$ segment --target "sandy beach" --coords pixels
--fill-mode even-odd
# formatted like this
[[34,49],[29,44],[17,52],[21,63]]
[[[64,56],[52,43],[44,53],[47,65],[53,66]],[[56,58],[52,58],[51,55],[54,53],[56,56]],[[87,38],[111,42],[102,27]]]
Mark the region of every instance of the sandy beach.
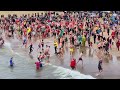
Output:
[[[110,54],[112,54],[113,58],[113,60],[109,60],[109,61],[107,60],[103,62],[103,70],[104,68],[102,75],[98,77],[95,76],[98,71],[97,64],[98,66],[98,58],[97,58],[95,53],[93,54],[92,55],[93,49],[89,50],[88,48],[83,48],[77,49],[75,56],[77,60],[79,57],[78,52],[82,51],[80,50],[84,51],[84,57],[83,55],[84,63],[84,68],[81,67],[81,63],[78,63],[77,67],[77,71],[79,71],[84,74],[93,76],[94,77],[100,79],[120,79],[120,62],[119,58],[116,57],[120,57],[120,52],[118,52],[115,46],[115,44],[112,48],[112,50],[110,50]],[[54,53],[53,40],[53,38],[48,38],[50,39],[45,39],[45,41],[47,44],[48,42],[51,47],[50,50],[51,51],[51,55],[52,55],[50,59],[50,63],[52,63],[54,65],[59,66],[70,69],[69,65],[70,61],[70,58],[67,57],[70,57],[69,53],[70,52],[66,50],[66,55],[65,53],[64,57],[65,55],[64,60],[60,60],[57,58],[56,57]],[[44,13],[44,11],[0,11],[0,15],[3,15],[7,16],[9,14],[17,14],[19,16],[23,14],[41,13]],[[38,42],[36,42],[34,46],[36,48],[38,44]],[[36,53],[34,50],[34,55],[32,56],[36,57]],[[95,48],[97,48],[97,46],[95,45],[92,46]],[[105,36],[107,36],[107,33],[104,33]],[[13,48],[14,50],[14,46],[13,44]],[[23,53],[25,53],[24,50]]]
[[0,15],[3,15],[7,16],[9,14],[13,15],[14,14],[18,14],[16,15],[20,16],[24,14],[25,15],[26,14],[39,13],[44,13],[44,11],[0,11]]

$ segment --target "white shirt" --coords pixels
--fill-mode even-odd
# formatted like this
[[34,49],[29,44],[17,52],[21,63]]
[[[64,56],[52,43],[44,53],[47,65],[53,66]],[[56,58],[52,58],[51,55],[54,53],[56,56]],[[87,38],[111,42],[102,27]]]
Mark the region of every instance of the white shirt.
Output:
[[35,35],[35,32],[33,30],[32,34]]

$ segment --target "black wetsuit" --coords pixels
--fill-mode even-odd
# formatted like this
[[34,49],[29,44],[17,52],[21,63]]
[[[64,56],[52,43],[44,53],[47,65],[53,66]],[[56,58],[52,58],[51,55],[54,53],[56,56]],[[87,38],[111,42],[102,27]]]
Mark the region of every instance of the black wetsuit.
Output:
[[96,35],[94,33],[94,45],[96,42]]
[[102,65],[102,60],[100,60],[98,64],[98,69],[99,71],[103,70]]
[[90,37],[88,37],[88,44],[90,48]]
[[105,46],[105,49],[107,53],[109,49],[109,43],[107,42]]
[[42,40],[41,46],[42,44],[42,49],[44,46],[44,42]]
[[33,45],[32,44],[28,47],[30,47],[30,50],[29,55],[33,50]]
[[109,27],[107,30],[107,34],[109,35],[110,31]]
[[72,37],[72,43],[74,46],[74,37]]

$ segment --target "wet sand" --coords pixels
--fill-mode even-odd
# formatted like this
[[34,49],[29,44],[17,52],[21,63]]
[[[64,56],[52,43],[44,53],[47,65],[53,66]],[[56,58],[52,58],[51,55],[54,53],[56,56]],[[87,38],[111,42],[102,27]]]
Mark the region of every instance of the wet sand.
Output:
[[[82,50],[83,52],[84,50],[84,57],[83,55],[84,64],[84,68],[81,67],[81,63],[80,61],[77,65],[77,71],[79,71],[84,74],[89,75],[91,75],[96,78],[105,79],[110,79],[108,78],[115,79],[120,78],[120,59],[119,61],[116,57],[119,55],[120,55],[119,53],[118,55],[116,54],[112,50],[110,51],[114,53],[113,56],[113,60],[107,60],[107,57],[104,61],[103,64],[103,68],[104,70],[102,74],[100,75],[102,76],[97,77],[95,76],[98,71],[97,64],[98,66],[98,59],[96,55],[96,53],[93,53],[93,49],[90,50],[89,48],[84,48],[84,47],[80,49],[77,49],[75,54],[74,57],[78,60],[79,57],[78,56]],[[69,48],[68,51],[65,51],[64,59],[60,59],[55,56],[54,53],[54,49],[52,39],[49,39],[49,43],[50,41],[49,45],[51,46],[51,54],[50,63],[52,63],[52,64],[60,66],[71,69],[69,65],[70,63],[70,61]],[[118,52],[117,50],[116,52]]]
[[[113,55],[113,60],[105,60],[103,64],[103,68],[104,70],[101,76],[97,77],[94,75],[97,73],[98,73],[97,65],[98,63],[98,59],[95,54],[95,52],[92,56],[92,49],[91,51],[87,48],[82,48],[79,50],[79,49],[76,51],[75,58],[78,60],[79,51],[83,51],[84,49],[84,54],[83,58],[84,62],[84,66],[82,69],[81,64],[81,63],[80,61],[77,65],[77,71],[81,71],[79,72],[82,73],[86,75],[90,75],[94,77],[99,79],[99,78],[102,79],[119,79],[120,77],[120,60],[117,60],[115,55],[114,57]],[[23,57],[26,56],[27,60],[26,62],[26,59],[25,59],[21,61],[25,61],[20,63],[19,62],[20,58],[16,59],[16,67],[19,67],[19,65],[28,63],[28,64],[31,62],[28,62],[29,60],[33,62],[27,67],[26,66],[24,67],[27,71],[28,68],[28,72],[26,71],[27,74],[31,68],[35,67],[36,66],[32,65],[36,60],[37,62],[37,58],[36,58],[38,54],[37,50],[38,40],[34,45],[34,50],[31,56],[31,59],[30,56],[27,54],[29,53],[29,49],[25,49],[20,47],[22,44],[23,43],[18,40],[17,41],[12,39],[11,39],[7,41],[11,42],[12,46],[12,50],[14,50],[14,52],[18,52],[22,58]],[[70,60],[69,49],[67,53],[67,50],[64,56],[64,59],[61,59],[57,58],[55,54],[54,55],[53,39],[54,38],[49,38],[51,39],[45,39],[45,46],[46,44],[51,46],[50,51],[51,56],[50,59],[50,63],[54,65],[59,66],[66,68],[71,69],[69,65],[70,64]],[[11,55],[7,58],[10,58],[10,56],[13,56],[13,54],[11,53],[8,54]],[[14,58],[18,58],[17,57],[15,54],[14,57]],[[45,78],[49,78],[51,77],[47,77]],[[27,78],[29,78],[28,76]],[[17,45],[18,44],[20,45]],[[25,76],[24,77],[25,79]]]
[[[47,11],[0,11],[0,15],[8,16],[8,14],[12,14],[10,15],[17,14],[19,16],[20,16],[24,14],[25,15],[26,14],[27,15],[28,14],[33,15],[31,14],[40,13],[38,14],[43,13],[43,14]],[[63,12],[58,12],[60,14]]]
[[[110,50],[110,54],[114,55],[113,56],[113,60],[104,60],[103,65],[103,70],[104,68],[102,75],[97,77],[95,75],[97,72],[98,74],[97,64],[98,66],[98,59],[95,53],[93,54],[92,55],[93,50],[91,48],[91,50],[87,48],[81,47],[83,48],[77,49],[75,56],[75,57],[78,61],[78,56],[80,51],[84,51],[84,57],[83,55],[84,64],[84,68],[81,67],[81,62],[78,63],[77,67],[77,71],[79,71],[84,74],[89,75],[91,75],[96,78],[100,79],[119,79],[120,77],[120,59],[115,58],[120,56],[120,52],[118,52],[115,46],[114,46],[112,50]],[[54,38],[48,38],[50,39],[45,39],[45,44],[49,45],[51,46],[50,51],[51,55],[50,59],[50,63],[54,64],[55,65],[60,66],[71,69],[69,66],[70,62],[69,48],[68,51],[65,51],[64,59],[63,60],[56,57],[55,53],[54,55],[53,39]],[[36,51],[38,44],[38,40],[34,45],[35,51],[33,53],[33,59],[37,60],[36,57],[37,57],[37,53]],[[4,11],[0,11],[0,13],[4,14],[3,13],[5,14],[3,15],[7,15],[9,13],[14,13],[16,12],[18,14],[19,14],[19,15],[24,13],[25,14],[22,10],[22,12],[17,12],[15,10],[15,12],[11,11],[13,12],[8,11],[10,12],[6,11],[5,13]],[[27,50],[22,49],[24,51],[21,51],[21,52],[28,53],[28,49],[27,52],[25,51]],[[92,46],[95,48],[96,48],[96,45]],[[34,13],[35,11],[34,12],[27,12],[29,13]],[[25,10],[26,14],[27,14],[27,13]],[[103,34],[106,35],[106,33]]]

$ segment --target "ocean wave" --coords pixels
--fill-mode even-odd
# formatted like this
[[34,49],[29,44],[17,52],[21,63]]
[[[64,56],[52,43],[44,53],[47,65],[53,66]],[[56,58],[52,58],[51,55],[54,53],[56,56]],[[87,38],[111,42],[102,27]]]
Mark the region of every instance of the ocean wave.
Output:
[[[53,73],[55,77],[56,76],[60,78],[58,79],[96,79],[90,75],[85,75],[80,73],[80,72],[73,70],[69,70],[71,69],[64,68],[60,66],[58,66],[48,63],[43,62],[43,66],[50,65],[52,67],[56,68],[56,70],[50,73]],[[13,51],[10,43],[9,42],[5,42],[5,45],[4,46],[8,48],[9,48],[10,51],[15,54],[19,55],[19,53]],[[37,60],[36,59],[36,61],[37,61]]]
[[96,79],[90,75],[85,75],[80,73],[80,72],[73,70],[72,70],[58,66],[57,66],[50,64],[48,65],[52,65],[51,66],[56,68],[57,69],[53,72],[55,76],[60,76],[60,79]]

